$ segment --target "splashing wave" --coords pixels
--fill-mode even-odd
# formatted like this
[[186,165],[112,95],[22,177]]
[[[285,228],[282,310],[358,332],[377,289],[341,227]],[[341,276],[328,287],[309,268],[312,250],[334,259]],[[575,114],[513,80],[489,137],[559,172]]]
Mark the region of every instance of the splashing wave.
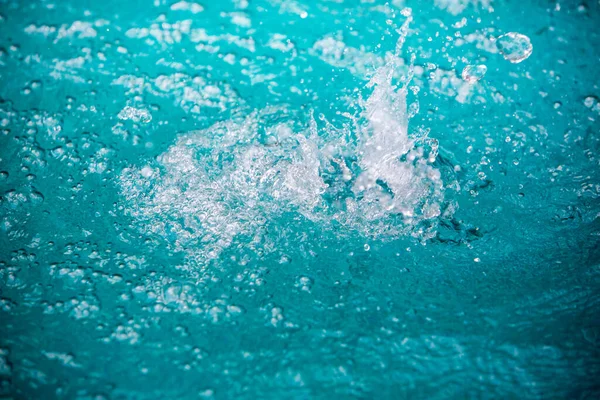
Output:
[[434,164],[437,154],[437,142],[424,135],[412,138],[408,133],[407,88],[411,78],[410,74],[399,84],[394,83],[394,74],[407,30],[410,17],[401,29],[395,57],[376,70],[367,87],[373,90],[366,100],[358,99],[360,111],[354,115],[346,113],[349,122],[341,127],[335,127],[322,116],[318,122],[311,114],[306,125],[299,128],[285,108],[270,108],[252,114],[242,119],[218,123],[205,130],[185,134],[159,158],[157,165],[126,169],[121,178],[123,193],[129,205],[128,212],[142,223],[145,231],[164,237],[179,250],[199,251],[209,258],[219,257],[220,252],[242,237],[251,243],[261,243],[268,229],[271,236],[285,237],[292,228],[284,220],[286,216],[312,223],[324,229],[335,229],[337,236],[361,234],[370,237],[391,238],[409,234],[422,240],[435,236],[438,218],[444,213],[444,186],[441,173]]

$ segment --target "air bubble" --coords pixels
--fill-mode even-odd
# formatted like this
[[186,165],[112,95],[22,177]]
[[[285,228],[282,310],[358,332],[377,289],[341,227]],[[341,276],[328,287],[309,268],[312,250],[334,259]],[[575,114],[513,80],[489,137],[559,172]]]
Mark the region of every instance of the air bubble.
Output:
[[533,47],[529,38],[525,35],[515,32],[510,32],[501,36],[496,39],[496,46],[505,59],[513,63],[520,63],[529,57],[533,51]]
[[463,69],[462,73],[462,77],[466,82],[471,83],[475,83],[483,78],[487,71],[487,65],[468,65]]

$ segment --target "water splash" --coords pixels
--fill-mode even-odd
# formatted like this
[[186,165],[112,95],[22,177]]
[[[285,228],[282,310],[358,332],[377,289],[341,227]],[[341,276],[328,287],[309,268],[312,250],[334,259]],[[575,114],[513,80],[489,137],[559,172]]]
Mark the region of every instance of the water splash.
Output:
[[394,57],[376,70],[367,86],[372,92],[366,100],[357,99],[361,111],[355,114],[345,113],[350,122],[342,127],[335,127],[322,116],[317,120],[311,113],[306,126],[293,122],[298,118],[285,107],[269,108],[252,114],[241,120],[232,120],[216,124],[207,129],[184,135],[152,165],[124,170],[121,178],[123,194],[128,204],[128,213],[140,222],[143,230],[163,237],[177,249],[205,258],[215,258],[237,241],[242,239],[248,247],[267,251],[286,244],[277,242],[293,235],[303,235],[303,228],[294,228],[283,220],[293,214],[295,219],[334,232],[336,236],[361,235],[385,239],[410,234],[423,241],[435,235],[438,217],[443,213],[444,187],[440,171],[433,165],[437,152],[437,142],[427,138],[427,132],[412,138],[408,133],[407,93],[413,69],[396,84],[394,76],[411,19],[410,15],[400,29]]

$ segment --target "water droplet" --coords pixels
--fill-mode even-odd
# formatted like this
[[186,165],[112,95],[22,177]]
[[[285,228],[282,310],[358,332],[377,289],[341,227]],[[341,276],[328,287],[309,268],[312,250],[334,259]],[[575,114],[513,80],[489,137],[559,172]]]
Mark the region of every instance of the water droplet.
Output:
[[486,65],[468,65],[463,69],[462,73],[462,77],[465,81],[470,83],[474,83],[478,81],[483,78],[487,71]]
[[369,251],[370,249],[370,245],[368,244],[364,244],[364,249],[365,251]]
[[533,51],[533,47],[529,38],[525,35],[515,32],[510,32],[501,36],[496,39],[496,46],[505,59],[513,63],[520,63],[529,57]]

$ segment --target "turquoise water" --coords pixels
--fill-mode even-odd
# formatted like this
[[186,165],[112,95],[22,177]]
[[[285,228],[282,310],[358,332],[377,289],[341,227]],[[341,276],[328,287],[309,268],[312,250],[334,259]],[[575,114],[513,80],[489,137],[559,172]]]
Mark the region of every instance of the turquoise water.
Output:
[[0,0],[0,399],[391,398],[443,399],[450,398],[600,398],[600,134],[600,38],[598,1],[418,0],[362,0],[40,1]]

